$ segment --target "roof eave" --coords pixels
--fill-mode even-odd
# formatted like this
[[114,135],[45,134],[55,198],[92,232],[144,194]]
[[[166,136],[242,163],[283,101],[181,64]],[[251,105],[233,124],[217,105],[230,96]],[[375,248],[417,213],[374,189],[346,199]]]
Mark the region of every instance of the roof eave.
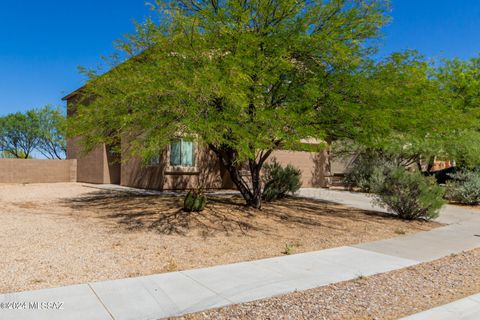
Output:
[[65,96],[61,99],[63,101],[67,101],[76,96],[80,93],[85,86],[83,86]]

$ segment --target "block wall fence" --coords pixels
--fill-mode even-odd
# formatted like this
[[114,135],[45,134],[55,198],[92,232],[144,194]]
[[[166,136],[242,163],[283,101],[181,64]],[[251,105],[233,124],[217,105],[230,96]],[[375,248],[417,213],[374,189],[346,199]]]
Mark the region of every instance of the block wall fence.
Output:
[[49,160],[27,159],[0,159],[0,183],[45,183],[68,182],[77,182],[77,160]]

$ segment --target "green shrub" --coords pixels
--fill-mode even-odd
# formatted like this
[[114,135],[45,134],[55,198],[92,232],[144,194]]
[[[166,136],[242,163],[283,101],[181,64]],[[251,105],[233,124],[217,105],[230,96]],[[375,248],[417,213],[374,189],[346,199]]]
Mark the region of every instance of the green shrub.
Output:
[[183,210],[187,212],[199,212],[203,211],[206,205],[207,200],[206,195],[200,192],[196,191],[189,191],[184,200]]
[[444,203],[443,198],[443,190],[436,182],[434,178],[424,176],[419,172],[410,172],[402,168],[396,168],[386,172],[385,178],[382,184],[377,186],[373,191],[376,193],[375,198],[375,202],[381,206],[398,215],[400,218],[409,220],[418,219],[424,219],[429,220],[437,217],[440,209]]
[[360,153],[348,167],[343,180],[344,186],[351,190],[357,187],[361,191],[369,193],[383,184],[383,182],[386,172],[394,168],[396,166],[391,162],[375,153]]
[[285,197],[288,193],[292,194],[299,190],[301,186],[301,171],[290,165],[283,167],[274,159],[272,163],[266,164],[264,168],[264,178],[265,185],[263,190],[262,197],[265,201],[271,201]]
[[446,191],[445,198],[451,201],[457,202],[462,204],[475,205],[480,203],[480,173],[473,171],[462,171],[454,174],[450,174],[450,177],[454,180],[449,180],[446,185]]

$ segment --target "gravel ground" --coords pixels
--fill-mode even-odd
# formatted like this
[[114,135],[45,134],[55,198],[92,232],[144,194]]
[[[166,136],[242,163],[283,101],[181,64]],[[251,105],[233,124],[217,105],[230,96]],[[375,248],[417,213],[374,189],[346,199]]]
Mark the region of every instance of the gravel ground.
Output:
[[464,253],[443,258],[432,262],[369,277],[364,277],[323,287],[276,297],[185,316],[179,319],[191,320],[210,319],[368,319],[396,319],[436,307],[480,292],[480,248]]
[[0,185],[0,253],[0,292],[4,293],[151,274],[251,260],[282,255],[288,242],[292,253],[317,250],[392,237],[401,234],[427,230],[440,225],[433,222],[406,222],[381,214],[305,199],[288,199],[271,204],[265,204],[262,211],[250,210],[241,205],[242,201],[236,197],[224,197],[210,200],[205,211],[199,214],[185,214],[180,209],[181,198],[161,196],[142,197],[100,190],[79,184],[52,184]]

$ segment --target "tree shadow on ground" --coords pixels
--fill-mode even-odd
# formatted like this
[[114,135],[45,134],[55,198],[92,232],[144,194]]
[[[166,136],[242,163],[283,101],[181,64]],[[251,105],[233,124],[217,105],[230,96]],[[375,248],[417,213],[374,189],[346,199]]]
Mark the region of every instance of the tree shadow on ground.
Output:
[[[186,212],[182,210],[183,197],[179,194],[178,196],[170,195],[138,195],[116,192],[98,191],[79,197],[64,200],[62,204],[74,210],[75,215],[80,215],[112,221],[128,230],[152,230],[164,234],[176,234],[185,235],[191,231],[196,231],[205,236],[221,233],[228,235],[237,233],[246,234],[251,230],[262,231],[261,225],[255,225],[247,220],[249,214],[235,209],[235,201],[228,201],[214,197],[209,197],[207,208],[202,212]],[[228,208],[227,202],[233,207]]]
[[269,203],[264,203],[262,210],[258,210],[246,207],[242,198],[236,195],[209,195],[206,209],[202,213],[182,211],[183,195],[137,195],[119,192],[103,191],[97,191],[75,198],[64,200],[62,204],[74,210],[75,215],[102,219],[116,226],[120,226],[128,230],[150,230],[165,234],[173,234],[186,235],[191,232],[197,232],[204,237],[213,236],[218,234],[250,236],[253,232],[261,232],[265,234],[274,234],[280,228],[289,227],[318,228],[327,228],[339,230],[345,230],[345,226],[352,223],[389,224],[393,220],[398,220],[394,215],[378,212],[355,209],[324,201],[292,197]]
[[[326,219],[334,219],[338,221],[346,220],[360,222],[379,222],[388,223],[393,220],[400,220],[396,215],[384,212],[366,210],[354,208],[328,201],[297,197],[290,197],[281,201],[273,202],[269,211],[283,220],[304,224],[317,225],[322,225],[322,221]],[[289,210],[295,207],[295,211]]]

